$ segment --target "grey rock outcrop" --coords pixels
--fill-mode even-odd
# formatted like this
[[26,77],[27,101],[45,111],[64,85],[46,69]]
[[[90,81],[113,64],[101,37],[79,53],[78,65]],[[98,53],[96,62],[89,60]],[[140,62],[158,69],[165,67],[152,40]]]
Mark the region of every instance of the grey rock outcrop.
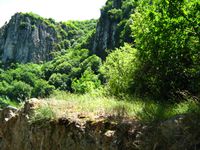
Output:
[[1,61],[5,63],[11,61],[23,63],[29,62],[33,62],[37,63],[41,61],[46,61],[50,59],[50,54],[53,49],[53,46],[56,41],[57,43],[56,33],[55,29],[49,26],[44,20],[31,17],[25,14],[20,13],[16,13],[11,19],[8,24],[5,24],[0,30],[0,57]]
[[130,16],[134,11],[137,4],[136,2],[128,0],[108,0],[106,4],[101,10],[101,16],[98,23],[96,28],[96,32],[94,36],[94,41],[91,48],[93,52],[102,58],[105,59],[105,58],[107,54],[106,50],[112,50],[121,46],[123,46],[124,42],[129,43],[133,43],[133,38],[131,35],[131,30],[130,26],[133,22]]
[[106,54],[105,50],[108,49],[114,49],[112,48],[116,47],[116,43],[117,37],[116,32],[117,26],[120,21],[121,20],[113,19],[112,19],[108,12],[111,8],[117,8],[117,9],[121,7],[121,0],[112,0],[114,1],[110,1],[112,6],[109,6],[109,1],[107,2],[105,7],[106,7],[107,5],[108,9],[104,8],[104,9],[101,10],[101,16],[97,25],[96,32],[92,49],[94,53],[103,58],[107,55]]
[[46,150],[106,150],[120,150],[124,149],[129,150],[136,148],[133,143],[137,133],[137,128],[140,128],[140,124],[134,121],[132,122],[121,122],[117,124],[113,122],[100,119],[95,121],[89,120],[85,118],[78,120],[69,117],[65,118],[63,117],[56,120],[45,120],[37,122],[30,122],[31,115],[33,114],[35,109],[42,105],[43,102],[35,99],[26,102],[23,108],[11,114],[12,110],[6,108],[5,110],[0,111],[0,150],[40,150],[38,149]]

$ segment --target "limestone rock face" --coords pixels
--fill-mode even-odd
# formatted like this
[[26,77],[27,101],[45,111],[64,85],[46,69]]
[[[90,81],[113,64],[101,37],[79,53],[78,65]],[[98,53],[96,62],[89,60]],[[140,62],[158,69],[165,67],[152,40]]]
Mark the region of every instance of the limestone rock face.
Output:
[[46,61],[50,59],[50,53],[53,49],[53,45],[57,40],[56,35],[56,31],[46,23],[43,20],[39,19],[38,20],[33,17],[28,16],[21,13],[18,13],[13,16],[12,17],[8,24],[5,24],[0,30],[0,58],[4,63],[7,62],[11,61],[24,63],[29,62],[33,62],[37,63],[41,61]]
[[101,10],[101,16],[97,25],[92,46],[92,48],[90,48],[93,52],[99,56],[104,59],[107,55],[107,51],[109,51],[114,50],[114,49],[124,45],[124,43],[134,43],[134,40],[132,36],[131,25],[133,24],[133,20],[132,19],[131,14],[133,14],[137,5],[137,1],[123,0],[107,0],[106,4]]
[[109,4],[109,0],[107,3],[105,7],[108,7],[108,9],[105,8],[101,10],[101,16],[97,25],[96,32],[94,40],[92,49],[94,53],[103,58],[107,55],[106,54],[105,50],[108,49],[112,49],[117,46],[118,35],[117,34],[117,26],[120,21],[120,18],[117,19],[113,18],[112,17],[109,13],[109,10],[113,9],[111,8],[119,9],[121,8],[122,2],[121,0],[113,0],[111,1],[112,3],[110,7]]

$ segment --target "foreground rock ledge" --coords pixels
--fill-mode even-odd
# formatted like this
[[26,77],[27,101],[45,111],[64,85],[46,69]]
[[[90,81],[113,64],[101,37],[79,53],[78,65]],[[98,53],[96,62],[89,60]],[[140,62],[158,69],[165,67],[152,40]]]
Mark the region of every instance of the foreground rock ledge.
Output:
[[12,107],[8,107],[0,111],[0,149],[3,150],[123,150],[148,149],[161,150],[194,149],[200,149],[200,132],[199,125],[200,127],[199,116],[194,117],[183,115],[177,116],[166,121],[148,124],[145,125],[134,120],[112,117],[105,117],[94,121],[87,119],[84,117],[80,117],[84,121],[77,121],[72,118],[59,118],[53,121],[47,120],[41,121],[43,122],[30,123],[30,116],[40,103],[38,100],[30,100],[32,101],[27,101],[22,109],[18,110]]
[[30,123],[29,118],[31,114],[38,104],[38,100],[32,100],[25,103],[24,108],[18,110],[14,108],[10,107],[6,108],[0,112],[0,149],[3,150],[83,150],[106,149],[130,149],[134,148],[133,142],[137,132],[135,128],[139,128],[139,124],[136,122],[130,122],[121,120],[120,123],[116,123],[116,121],[110,121],[106,118],[95,121],[88,120],[83,118],[83,122],[73,120],[73,118],[59,118],[58,120],[39,122],[41,123]]

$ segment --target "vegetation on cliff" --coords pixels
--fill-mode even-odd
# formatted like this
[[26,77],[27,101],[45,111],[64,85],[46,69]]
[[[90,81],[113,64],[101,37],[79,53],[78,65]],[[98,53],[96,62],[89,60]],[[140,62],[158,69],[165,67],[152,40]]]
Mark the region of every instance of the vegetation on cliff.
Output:
[[74,21],[60,22],[56,22],[52,19],[46,19],[39,16],[33,13],[16,13],[7,24],[4,25],[0,30],[0,58],[4,64],[17,63],[15,62],[22,63],[32,62],[35,63],[46,62],[52,60],[57,54],[57,52],[64,51],[69,48],[74,48],[78,47],[80,49],[83,47],[88,48],[91,43],[86,41],[92,41],[91,36],[95,29],[96,25],[96,20]]

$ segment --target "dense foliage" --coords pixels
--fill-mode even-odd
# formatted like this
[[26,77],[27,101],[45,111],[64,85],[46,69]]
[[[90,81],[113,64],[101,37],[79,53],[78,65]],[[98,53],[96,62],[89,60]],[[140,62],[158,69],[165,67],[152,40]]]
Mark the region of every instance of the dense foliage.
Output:
[[8,98],[14,100],[22,101],[27,99],[31,97],[44,97],[52,93],[53,90],[55,89],[54,86],[47,84],[49,83],[41,78],[42,76],[41,67],[40,65],[32,64],[18,64],[13,67],[13,68],[6,70],[2,70],[0,76],[0,93],[1,97]]
[[199,55],[200,45],[199,41],[200,39],[200,30],[199,26],[200,22],[200,2],[197,0],[188,1],[190,0],[156,0],[158,1],[153,1],[151,5],[147,4],[140,4],[135,14],[133,14],[132,18],[134,22],[132,26],[133,35],[136,43],[136,47],[138,50],[138,60],[140,64],[135,74],[135,79],[136,83],[135,88],[142,94],[146,94],[158,98],[168,99],[180,96],[180,92],[186,91],[195,95],[199,95],[200,85],[200,76],[199,72],[200,66]]
[[19,64],[15,65],[11,68],[6,70],[1,69],[0,80],[0,93],[1,97],[8,98],[14,100],[23,101],[31,97],[45,97],[51,94],[55,89],[68,91],[72,92],[83,93],[92,91],[94,89],[99,87],[101,83],[97,74],[100,66],[101,62],[100,58],[94,55],[90,56],[88,50],[86,49],[77,50],[73,49],[69,50],[63,55],[58,55],[55,59],[51,61],[41,65],[33,64]]
[[[74,49],[68,49],[66,53],[64,55],[60,55],[58,56],[53,60],[43,65],[42,69],[44,74],[44,78],[52,85],[54,85],[57,89],[70,91],[73,92],[73,91],[77,92],[81,91],[81,93],[86,93],[82,91],[88,90],[84,89],[81,89],[77,90],[77,83],[81,82],[80,84],[85,81],[89,82],[96,84],[97,81],[99,84],[98,77],[94,74],[98,74],[98,71],[101,64],[101,59],[95,55],[89,55],[89,51],[86,49],[82,49],[78,50]],[[94,81],[93,76],[95,76],[95,80]],[[72,82],[74,82],[73,87],[72,86]],[[94,86],[97,87],[97,86],[98,85]]]
[[132,93],[131,92],[131,86],[133,83],[133,74],[136,66],[133,64],[136,64],[136,49],[132,48],[131,45],[125,44],[126,45],[115,50],[110,54],[109,54],[100,70],[107,80],[107,89],[111,94],[115,94],[116,95],[121,96],[124,94]]
[[[129,35],[130,33],[134,39],[133,45],[137,50],[137,52],[133,49],[126,47],[119,49],[125,49],[130,52],[126,54],[118,49],[109,54],[102,68],[106,78],[107,78],[107,84],[112,94],[119,95],[127,92],[141,96],[145,96],[160,100],[162,99],[166,100],[171,99],[184,98],[188,95],[193,95],[198,96],[200,88],[200,76],[199,72],[200,66],[199,60],[200,56],[199,51],[200,47],[199,40],[200,31],[199,27],[200,21],[200,2],[196,0],[191,1],[185,0],[177,0],[173,1],[167,0],[158,0],[154,1],[144,0],[139,1],[123,1],[121,6],[127,8],[121,11],[123,15],[128,9],[130,13],[129,5],[132,8],[130,20],[129,31],[125,28],[120,30],[121,33],[128,31]],[[114,5],[111,3],[117,1],[108,1],[104,9],[111,13],[119,13],[119,10],[110,9]],[[125,41],[121,36],[120,40]],[[124,19],[123,16],[120,21]]]
[[[70,21],[57,23],[55,28],[57,33],[57,35],[60,40],[60,41],[57,45],[57,50],[72,48],[80,48],[85,47],[83,48],[87,48],[90,47],[83,44],[87,44],[86,43],[86,41],[90,40],[90,38],[91,34],[95,31],[96,23],[98,21],[91,19],[93,20],[77,21]],[[85,45],[83,46],[81,45]]]

